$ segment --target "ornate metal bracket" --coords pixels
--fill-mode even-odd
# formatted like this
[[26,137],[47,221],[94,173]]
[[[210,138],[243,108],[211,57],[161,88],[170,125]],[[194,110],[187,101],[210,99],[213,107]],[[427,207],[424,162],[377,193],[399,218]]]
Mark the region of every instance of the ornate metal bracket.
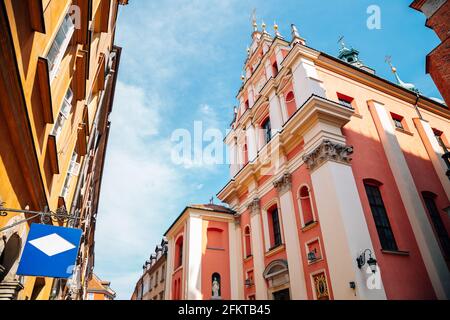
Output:
[[75,216],[71,215],[67,212],[66,208],[62,207],[58,209],[54,212],[49,210],[47,206],[43,211],[37,211],[25,210],[6,208],[4,206],[5,203],[0,203],[0,216],[5,217],[11,214],[17,213],[26,215],[30,215],[32,216],[8,226],[0,229],[0,233],[6,230],[39,217],[42,224],[48,224],[54,222],[65,223],[71,221],[79,220],[82,218]]

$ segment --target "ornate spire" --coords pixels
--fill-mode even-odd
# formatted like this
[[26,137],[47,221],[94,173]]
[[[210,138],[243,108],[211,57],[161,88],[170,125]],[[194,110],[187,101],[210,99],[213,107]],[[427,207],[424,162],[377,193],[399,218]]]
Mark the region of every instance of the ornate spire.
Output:
[[306,44],[306,41],[302,38],[301,37],[295,24],[291,24],[292,44],[293,43],[297,43],[299,42],[304,45]]
[[295,24],[291,24],[292,39],[293,38],[300,38],[300,36],[297,28]]
[[269,34],[266,29],[266,25],[263,19],[262,24],[262,30],[263,34],[268,35],[269,35]]
[[253,32],[258,32],[258,27],[256,19],[256,8],[254,8],[252,14],[252,24]]
[[279,27],[277,23],[274,20],[274,25],[273,27],[275,32],[275,36],[279,38],[283,38],[284,37],[280,34],[279,29]]
[[391,68],[391,70],[394,74],[398,84],[399,85],[404,88],[408,90],[412,91],[416,93],[419,93],[419,90],[416,88],[414,84],[410,83],[406,83],[402,81],[397,72],[397,68],[392,65],[392,60],[391,56],[386,56],[385,61]]

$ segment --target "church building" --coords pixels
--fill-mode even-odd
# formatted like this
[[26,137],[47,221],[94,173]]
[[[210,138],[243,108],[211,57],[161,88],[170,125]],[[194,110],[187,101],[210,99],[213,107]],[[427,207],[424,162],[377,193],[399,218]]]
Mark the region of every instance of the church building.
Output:
[[286,39],[275,24],[273,35],[254,21],[252,40],[245,63],[235,116],[225,142],[229,149],[231,179],[217,195],[226,206],[210,204],[187,207],[165,235],[168,241],[166,299],[326,300],[331,299],[367,300],[376,299],[450,299],[450,248],[449,231],[450,165],[448,155],[450,131],[448,106],[422,94],[414,85],[402,82],[396,68],[390,65],[397,82],[392,82],[380,77],[360,59],[358,50],[348,47],[341,38],[338,57],[334,57],[309,47],[295,26],[291,26],[291,40]]

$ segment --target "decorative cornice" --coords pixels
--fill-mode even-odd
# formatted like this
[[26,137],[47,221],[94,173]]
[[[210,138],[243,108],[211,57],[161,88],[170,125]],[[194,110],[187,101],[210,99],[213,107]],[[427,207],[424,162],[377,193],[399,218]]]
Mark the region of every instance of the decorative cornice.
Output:
[[274,187],[276,188],[279,194],[282,194],[290,190],[291,189],[292,181],[292,176],[290,173],[286,172],[287,173],[284,173],[282,177],[273,182]]
[[260,213],[260,199],[258,198],[254,198],[248,206],[248,210],[249,209],[252,216],[257,214]]
[[307,155],[303,156],[303,160],[307,165],[309,170],[313,171],[324,163],[328,161],[332,161],[345,164],[350,164],[351,158],[351,154],[353,154],[353,147],[333,142],[329,140],[324,140],[316,149]]

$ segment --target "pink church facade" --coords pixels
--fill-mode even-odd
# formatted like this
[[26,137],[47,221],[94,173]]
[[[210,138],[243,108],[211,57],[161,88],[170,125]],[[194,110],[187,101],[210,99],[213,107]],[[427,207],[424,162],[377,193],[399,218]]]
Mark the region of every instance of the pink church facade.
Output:
[[284,39],[275,26],[275,36],[271,36],[264,28],[260,32],[255,24],[247,59],[244,67],[243,84],[237,96],[239,102],[230,131],[225,140],[231,159],[230,173],[231,179],[217,195],[228,207],[209,205],[188,207],[166,233],[169,246],[165,299],[240,299],[255,300],[277,299],[314,300],[337,299],[450,299],[450,249],[449,230],[450,168],[445,159],[450,135],[450,111],[446,105],[419,94],[413,86],[404,83],[394,84],[379,77],[359,60],[358,52],[341,44],[339,59],[308,47],[293,25],[291,41]]

